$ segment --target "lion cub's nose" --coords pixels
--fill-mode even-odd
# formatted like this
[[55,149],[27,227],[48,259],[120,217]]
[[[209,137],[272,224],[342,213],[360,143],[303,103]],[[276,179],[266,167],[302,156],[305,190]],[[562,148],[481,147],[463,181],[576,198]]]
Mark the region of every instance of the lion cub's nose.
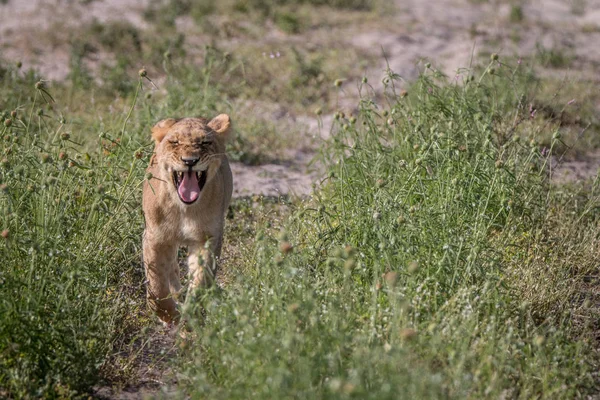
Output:
[[191,167],[197,164],[199,160],[199,158],[195,157],[181,157],[181,159],[184,163],[186,165]]

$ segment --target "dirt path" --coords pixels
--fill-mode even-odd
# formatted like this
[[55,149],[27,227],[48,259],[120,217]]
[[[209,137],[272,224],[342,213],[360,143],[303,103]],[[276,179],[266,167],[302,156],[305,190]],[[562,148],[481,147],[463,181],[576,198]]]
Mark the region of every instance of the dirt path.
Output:
[[165,328],[158,323],[141,339],[137,339],[133,347],[135,354],[130,355],[134,363],[134,373],[136,377],[136,384],[119,390],[109,386],[99,386],[94,389],[94,397],[99,399],[126,400],[144,399],[154,397],[169,397],[177,380],[175,373],[168,363],[177,356],[178,349],[173,331]]

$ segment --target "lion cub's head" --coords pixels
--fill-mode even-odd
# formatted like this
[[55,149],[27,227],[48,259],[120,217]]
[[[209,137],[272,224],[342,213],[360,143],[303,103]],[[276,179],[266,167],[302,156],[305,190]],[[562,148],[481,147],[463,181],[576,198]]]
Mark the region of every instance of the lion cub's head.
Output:
[[198,199],[205,184],[213,178],[221,164],[221,160],[225,155],[225,144],[231,123],[228,115],[222,114],[209,121],[203,118],[166,119],[159,122],[152,128],[152,136],[156,142],[155,151],[155,161],[158,165],[162,179],[172,183],[174,190],[180,201],[186,204],[192,204]]

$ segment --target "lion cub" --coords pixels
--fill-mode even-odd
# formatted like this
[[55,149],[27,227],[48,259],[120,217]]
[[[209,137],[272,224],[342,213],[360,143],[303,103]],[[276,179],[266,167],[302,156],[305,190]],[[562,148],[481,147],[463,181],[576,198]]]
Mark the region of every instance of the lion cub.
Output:
[[232,195],[232,174],[225,152],[225,143],[232,124],[228,115],[222,114],[210,120],[200,118],[166,119],[159,122],[152,128],[152,136],[155,141],[155,149],[147,171],[153,176],[143,184],[143,210],[146,224],[143,236],[143,260],[147,281],[147,297],[150,306],[165,323],[178,322],[179,316],[175,299],[181,288],[177,256],[179,246],[188,246],[189,254],[188,264],[192,287],[209,285],[214,277],[223,239],[224,217]]

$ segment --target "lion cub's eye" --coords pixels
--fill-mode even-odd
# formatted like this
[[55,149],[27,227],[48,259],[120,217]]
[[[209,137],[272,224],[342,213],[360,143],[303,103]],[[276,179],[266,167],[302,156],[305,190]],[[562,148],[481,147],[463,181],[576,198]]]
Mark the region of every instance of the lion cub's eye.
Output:
[[178,145],[179,143],[179,141],[177,140],[170,140],[169,143],[173,145]]

